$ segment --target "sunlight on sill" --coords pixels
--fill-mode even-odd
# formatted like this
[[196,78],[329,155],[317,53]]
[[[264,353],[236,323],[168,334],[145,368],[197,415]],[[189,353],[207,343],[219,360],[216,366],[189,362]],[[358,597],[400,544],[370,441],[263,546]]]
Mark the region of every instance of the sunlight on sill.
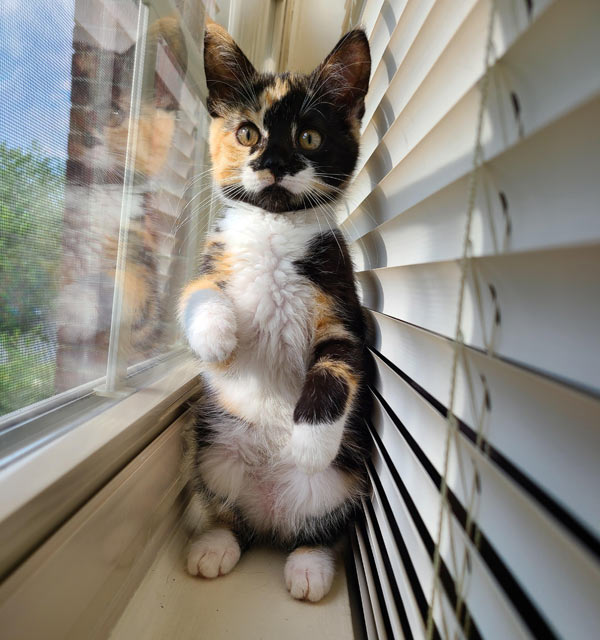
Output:
[[111,633],[110,640],[128,640],[139,637],[149,640],[172,638],[183,640],[202,638],[260,638],[267,640],[283,638],[287,640],[306,639],[348,640],[356,637],[352,626],[350,598],[342,558],[338,557],[337,573],[330,593],[318,604],[296,601],[290,597],[284,584],[283,571],[286,556],[281,552],[266,548],[253,548],[243,554],[239,563],[229,575],[212,580],[190,577],[184,569],[186,539],[178,532],[163,546]]

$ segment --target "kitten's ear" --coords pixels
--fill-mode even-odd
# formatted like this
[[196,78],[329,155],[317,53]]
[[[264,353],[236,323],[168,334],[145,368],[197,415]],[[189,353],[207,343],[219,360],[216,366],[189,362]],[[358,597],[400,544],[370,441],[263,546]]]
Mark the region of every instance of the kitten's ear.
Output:
[[320,91],[324,99],[333,103],[348,113],[349,116],[361,119],[364,113],[364,98],[367,92],[370,78],[371,60],[368,40],[363,30],[355,29],[345,34],[321,64],[312,74],[315,80],[315,86],[322,87]]
[[208,111],[213,118],[223,114],[228,105],[246,101],[251,92],[248,90],[247,83],[252,81],[257,72],[251,63],[224,28],[208,18],[206,26],[204,45],[204,60],[207,85],[209,94],[207,103]]

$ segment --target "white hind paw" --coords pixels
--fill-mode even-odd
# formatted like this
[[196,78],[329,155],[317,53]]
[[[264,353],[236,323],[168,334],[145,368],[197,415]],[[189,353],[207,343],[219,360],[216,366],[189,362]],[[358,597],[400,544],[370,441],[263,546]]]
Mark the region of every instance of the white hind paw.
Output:
[[284,570],[284,575],[286,586],[292,597],[302,600],[307,600],[314,602],[321,600],[330,590],[335,572],[334,556],[332,550],[324,548],[314,548],[300,547],[290,554],[287,559]]
[[235,536],[229,529],[214,529],[204,533],[201,537],[191,544],[188,555],[187,566],[188,571],[191,575],[209,578],[225,575],[231,571],[239,560],[241,553],[239,545]]

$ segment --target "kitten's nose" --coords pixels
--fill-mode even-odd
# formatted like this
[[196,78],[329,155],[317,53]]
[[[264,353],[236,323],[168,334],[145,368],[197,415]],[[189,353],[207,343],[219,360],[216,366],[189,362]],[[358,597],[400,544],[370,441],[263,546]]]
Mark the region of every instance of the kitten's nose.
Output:
[[274,177],[276,181],[280,179],[285,175],[286,171],[287,163],[285,159],[278,155],[273,154],[265,158],[262,164],[263,168],[270,170]]

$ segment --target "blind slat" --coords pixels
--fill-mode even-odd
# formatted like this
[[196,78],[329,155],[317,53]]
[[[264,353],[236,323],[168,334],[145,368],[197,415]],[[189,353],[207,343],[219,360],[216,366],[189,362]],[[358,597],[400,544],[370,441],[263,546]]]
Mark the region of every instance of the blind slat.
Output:
[[[600,153],[600,103],[595,102],[581,108],[496,157],[479,176],[479,186],[473,218],[472,255],[479,256],[494,254],[500,251],[511,252],[591,243],[600,241],[600,216],[597,211],[600,200],[600,185],[596,163]],[[468,177],[463,177],[393,218],[391,210],[381,209],[380,216],[392,218],[373,229],[377,222],[366,216],[355,218],[345,231],[348,241],[358,238],[351,247],[356,268],[360,270],[456,259],[460,259],[464,233],[465,211],[465,195],[468,189]]]
[[[362,163],[366,162],[384,136],[393,128],[415,138],[423,124],[431,128],[481,77],[484,71],[484,56],[488,17],[492,0],[482,0],[459,7],[445,3],[438,3],[415,44],[405,62],[400,57],[404,49],[399,50],[398,60],[389,61],[387,67],[398,65],[398,70],[387,86],[382,68],[374,74],[369,93],[361,150]],[[496,1],[498,16],[493,33],[494,53],[500,58],[520,35],[532,25],[527,17],[525,5]],[[448,10],[460,28],[447,31]],[[535,18],[551,0],[536,3]],[[417,4],[419,11],[430,10],[430,1]],[[391,41],[389,55],[384,56],[385,60],[394,55]],[[437,56],[443,46],[447,47]]]
[[[473,259],[473,268],[469,273],[466,286],[462,330],[466,344],[484,349],[493,342],[495,352],[511,360],[595,391],[600,391],[600,341],[589,341],[588,336],[595,335],[600,324],[600,299],[597,275],[600,271],[600,246],[505,255]],[[449,337],[453,338],[460,277],[460,264],[453,261],[401,267],[393,267],[358,273],[357,278],[365,307]],[[384,295],[386,291],[393,291],[395,295]]]
[[[378,516],[375,524],[373,521],[368,508],[364,505],[363,511],[365,516],[366,530],[369,543],[375,562],[390,624],[393,638],[399,638],[403,636],[402,627],[396,605],[395,600],[385,566],[381,551],[375,533],[375,527],[379,527],[380,518]],[[388,553],[393,553],[393,547],[388,546],[386,540],[386,549]]]
[[[458,580],[466,549],[470,558],[469,568],[466,572],[466,602],[484,638],[531,638],[530,634],[526,630],[512,606],[507,600],[462,528],[453,515],[451,518],[454,546],[458,567],[454,566],[451,539],[445,528],[441,548],[441,555],[454,579]],[[435,539],[439,519],[440,495],[437,488],[422,466],[377,398],[374,401],[373,425],[381,439],[386,451],[393,460],[410,494],[418,497],[417,506],[431,537]]]
[[[456,558],[467,551],[471,562],[464,600],[482,637],[591,637],[599,622],[593,597],[600,591],[600,494],[591,488],[600,486],[600,343],[596,337],[600,319],[600,234],[598,160],[600,153],[600,37],[600,4],[595,0],[461,0],[453,3],[409,0],[401,13],[385,2],[369,33],[375,57],[363,124],[361,157],[347,207],[337,220],[350,245],[363,302],[375,321],[374,348],[377,376],[372,424],[370,525],[387,547],[394,538],[401,558],[386,557],[385,570],[392,573],[409,619],[411,606],[423,617],[434,583],[443,609],[432,610],[437,634],[451,638],[456,630],[442,626],[442,612],[452,612],[460,576]],[[449,437],[446,403],[459,419],[457,438]],[[480,541],[465,530],[470,500]],[[442,473],[451,492],[448,505],[441,504]],[[439,542],[441,571],[434,577],[433,558]],[[440,514],[449,509],[438,541]],[[484,52],[493,54],[488,71]],[[465,276],[464,300],[458,296]],[[459,301],[461,326],[456,330]],[[457,549],[450,549],[450,532]],[[464,617],[451,623],[464,626]]]
[[[600,612],[596,605],[596,595],[600,586],[600,572],[592,556],[578,544],[564,528],[554,521],[538,506],[505,474],[501,472],[490,462],[465,437],[459,437],[457,448],[451,447],[448,477],[448,486],[465,506],[468,500],[461,482],[461,466],[467,479],[477,469],[481,491],[476,517],[479,527],[502,559],[509,567],[530,598],[560,635],[569,638],[568,629],[585,629],[589,635],[584,634],[580,637],[591,637],[592,629],[600,623]],[[447,423],[440,413],[428,412],[429,422],[414,424],[402,421],[439,472],[444,467],[438,451],[444,446]],[[401,395],[400,387],[407,385],[390,370],[388,374],[380,368],[381,394],[392,402]],[[413,403],[423,402],[415,391],[411,390]],[[438,453],[432,453],[431,447],[437,447]]]
[[[452,3],[437,2],[431,7],[432,2],[427,2],[419,9],[413,6],[408,16],[406,25],[399,25],[403,28],[396,38],[405,38],[408,51],[405,52],[405,47],[399,47],[397,57],[393,57],[397,45],[389,51],[385,61],[400,65],[385,93],[386,104],[381,106],[392,110],[396,117],[429,72],[472,8],[476,4],[476,0],[458,0]],[[369,121],[379,105],[377,94],[369,92],[367,100],[365,123]],[[367,141],[363,140],[362,154],[371,152],[365,145]],[[411,36],[415,39],[411,43]]]
[[371,603],[369,586],[364,568],[357,537],[356,531],[352,530],[350,537],[354,562],[354,567],[358,584],[358,589],[361,602],[363,617],[367,638],[377,638],[377,629],[373,609]]
[[[600,449],[600,401],[547,379],[472,349],[467,349],[457,371],[455,414],[475,431],[487,395],[489,407],[486,413],[486,437],[488,442],[523,473],[533,479],[565,509],[583,521],[589,529],[600,535],[600,497],[596,491],[582,491],[581,487],[600,486],[600,470],[597,463],[597,453]],[[375,346],[440,404],[445,404],[449,395],[449,374],[453,353],[452,343],[446,339],[376,313],[373,317],[377,333]],[[394,409],[402,421],[404,415],[394,404]]]
[[376,68],[389,42],[398,20],[406,6],[408,0],[386,0],[383,4],[372,31],[369,37],[371,54],[372,69]]
[[377,65],[373,65],[373,70],[365,105],[365,114],[363,118],[363,129],[368,125],[383,96],[386,92],[396,72],[413,43],[429,12],[436,0],[425,0],[421,2],[409,2],[398,22],[382,58]]
[[367,544],[360,526],[356,525],[355,530],[360,556],[362,560],[362,566],[366,580],[372,611],[377,632],[377,638],[380,640],[385,640],[388,638],[380,604],[377,595],[376,579],[369,559],[369,555],[367,551]]
[[425,634],[425,629],[423,621],[419,614],[419,609],[407,570],[401,560],[400,553],[384,509],[382,505],[381,498],[375,485],[372,485],[372,493],[371,502],[383,539],[384,539],[395,581],[403,603],[405,607],[409,625],[414,638],[423,638]]
[[[600,71],[595,61],[600,58],[600,42],[589,25],[600,22],[600,5],[581,1],[582,9],[577,12],[576,20],[572,18],[568,3],[560,2],[549,8],[493,69],[482,137],[485,157],[488,161],[514,144],[595,98],[600,93]],[[471,171],[473,140],[480,100],[480,89],[476,85],[466,93],[430,131],[432,121],[420,118],[428,112],[426,103],[416,112],[415,121],[390,131],[358,174],[350,198],[357,209],[377,210],[382,203],[392,201],[401,194],[405,209]],[[548,49],[546,45],[556,30],[555,23],[566,20],[563,36],[567,48]],[[578,68],[578,73],[555,76],[552,71],[556,65]],[[519,103],[519,115],[515,116],[514,99]],[[376,186],[377,199],[369,195]]]
[[361,17],[362,24],[368,37],[370,37],[383,4],[383,0],[366,0]]
[[[395,483],[377,443],[375,441],[372,460],[374,468],[381,483],[386,499],[390,505],[394,518],[412,562],[421,588],[428,603],[430,603],[433,577],[433,570],[430,557],[404,501]],[[453,609],[444,590],[442,588],[441,598],[437,598],[434,608],[434,619],[439,629],[444,627],[443,619],[445,620],[453,637],[456,632],[463,638],[453,614]]]

